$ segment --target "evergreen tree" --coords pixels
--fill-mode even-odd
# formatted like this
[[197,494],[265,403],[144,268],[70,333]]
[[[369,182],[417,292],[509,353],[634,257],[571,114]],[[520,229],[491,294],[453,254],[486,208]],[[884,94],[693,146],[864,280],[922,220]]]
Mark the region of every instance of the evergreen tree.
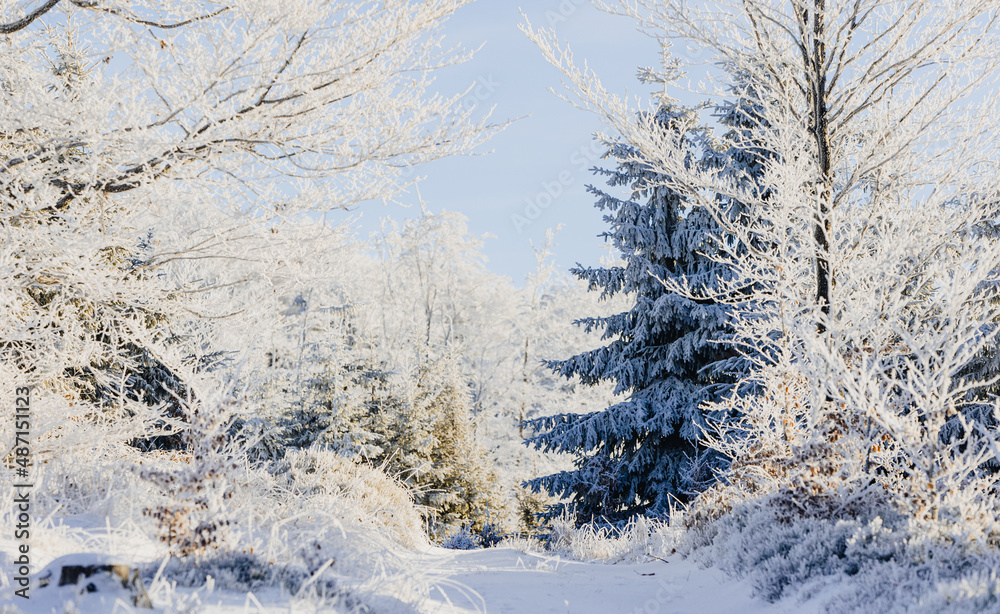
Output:
[[[546,450],[575,453],[576,469],[534,479],[528,485],[571,500],[580,521],[602,517],[613,522],[639,512],[660,516],[668,512],[671,496],[684,501],[710,483],[721,459],[705,452],[697,442],[708,420],[700,405],[721,399],[733,386],[732,372],[741,366],[736,351],[724,342],[731,334],[731,307],[707,298],[695,301],[669,291],[663,281],[675,280],[711,294],[728,271],[708,257],[720,229],[708,213],[689,204],[665,184],[667,178],[653,172],[629,143],[611,143],[609,156],[617,162],[616,170],[596,169],[596,174],[608,176],[608,186],[629,188],[630,196],[626,200],[589,186],[612,229],[605,233],[625,262],[619,266],[573,269],[573,273],[607,298],[620,293],[635,297],[630,310],[609,317],[578,320],[586,330],[602,330],[605,346],[548,365],[566,378],[578,374],[586,385],[611,380],[625,400],[598,412],[581,415],[565,414],[529,421],[530,426],[543,432],[527,440],[530,445]],[[689,164],[698,164],[697,148],[707,140],[704,132],[690,127],[690,112],[665,101],[654,118],[665,131],[677,131],[688,142]]]
[[321,290],[285,299],[282,332],[273,336],[273,345],[266,354],[266,369],[258,400],[265,418],[253,456],[260,460],[280,457],[286,448],[329,447],[348,457],[369,454],[375,437],[370,431],[370,415],[377,391],[383,389],[389,373],[386,368],[369,357],[359,345],[354,324],[356,306],[343,296],[325,298],[341,304],[326,307]]
[[378,433],[382,452],[370,459],[414,488],[416,501],[431,516],[431,535],[440,535],[467,525],[475,531],[481,531],[504,515],[505,504],[498,485],[498,477],[492,469],[484,451],[476,440],[470,409],[470,394],[456,359],[449,355],[420,367],[415,378],[405,378],[402,387],[383,396],[375,409],[377,413],[373,429]]

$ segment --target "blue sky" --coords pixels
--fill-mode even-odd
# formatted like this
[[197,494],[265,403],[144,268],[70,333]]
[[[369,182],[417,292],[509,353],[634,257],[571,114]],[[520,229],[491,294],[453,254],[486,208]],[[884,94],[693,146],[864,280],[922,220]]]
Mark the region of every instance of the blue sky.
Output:
[[[524,116],[480,149],[485,155],[441,160],[421,168],[420,194],[431,211],[445,209],[465,213],[472,233],[496,235],[485,242],[489,268],[520,283],[535,265],[529,240],[541,244],[546,229],[562,225],[555,252],[558,265],[565,269],[577,262],[594,265],[606,251],[598,235],[606,227],[584,185],[598,181],[587,169],[599,161],[600,151],[590,136],[601,127],[598,117],[574,108],[545,89],[559,84],[559,72],[545,62],[536,48],[517,28],[521,20],[518,6],[532,2],[524,10],[535,26],[553,26],[561,37],[570,43],[578,60],[586,59],[613,91],[647,95],[649,88],[635,81],[636,67],[657,62],[658,43],[637,31],[632,20],[601,13],[584,0],[479,0],[459,10],[445,27],[446,44],[458,44],[471,49],[484,45],[471,61],[442,72],[435,83],[441,92],[454,93],[476,85],[462,102],[485,110],[495,105],[493,119],[502,120]],[[415,192],[399,197],[410,208],[366,202],[353,213],[361,216],[362,233],[375,229],[379,216],[414,217],[419,213]],[[518,225],[511,217],[516,215],[529,222]]]

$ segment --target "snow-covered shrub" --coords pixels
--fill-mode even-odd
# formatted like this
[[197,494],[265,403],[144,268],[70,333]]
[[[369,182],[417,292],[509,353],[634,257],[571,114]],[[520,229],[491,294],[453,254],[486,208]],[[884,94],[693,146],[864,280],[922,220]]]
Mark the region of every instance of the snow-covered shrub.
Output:
[[696,526],[679,538],[677,548],[681,553],[703,563],[716,565],[731,573],[748,578],[760,597],[773,601],[780,599],[818,599],[826,612],[833,614],[874,611],[893,613],[970,612],[992,611],[998,602],[995,569],[1000,560],[998,551],[985,542],[969,541],[969,535],[955,535],[956,525],[942,522],[932,527],[924,520],[907,517],[888,502],[847,513],[838,518],[788,516],[779,495],[769,495],[738,506],[717,521]]
[[210,588],[245,593],[277,590],[284,595],[283,599],[290,607],[307,611],[317,608],[328,608],[335,612],[369,612],[372,606],[366,603],[366,598],[351,582],[331,570],[335,560],[327,558],[317,565],[305,557],[279,564],[270,563],[253,554],[237,553],[216,553],[193,566],[173,560],[161,567],[160,563],[147,566],[146,577],[155,577],[162,583],[171,583],[173,591],[177,586],[192,589]]
[[166,581],[176,581],[180,586],[193,587],[203,586],[210,576],[215,586],[219,588],[243,592],[256,591],[262,588],[282,584],[290,580],[287,570],[267,564],[256,556],[242,553],[220,552],[204,558],[196,565],[191,565],[177,559],[171,560],[162,570],[158,569],[159,562],[149,566],[149,570],[159,571]]
[[466,550],[481,548],[489,548],[505,542],[509,536],[500,525],[494,523],[488,520],[478,530],[469,525],[464,525],[445,537],[440,544],[445,548]]
[[652,558],[661,558],[673,553],[682,531],[666,522],[637,516],[620,527],[590,523],[578,523],[577,519],[566,512],[551,520],[551,530],[547,546],[548,550],[580,560],[597,560],[607,562],[645,562]]
[[468,550],[476,549],[482,547],[479,536],[472,531],[468,526],[463,526],[458,530],[447,536],[441,543],[442,547],[447,549]]
[[[299,389],[299,396],[284,394],[290,404],[273,422],[253,425],[254,431],[244,430],[244,438],[254,443],[251,452],[258,458],[280,458],[284,454],[293,454],[293,466],[304,458],[297,452],[304,446],[312,451],[310,458],[315,458],[321,449],[330,450],[330,455],[373,464],[410,487],[418,504],[430,520],[432,533],[470,523],[478,530],[483,527],[490,510],[503,512],[507,497],[500,491],[494,467],[476,438],[468,388],[458,358],[431,359],[415,369],[379,367],[346,361],[336,365],[326,358],[303,367],[309,374],[296,383],[294,376],[286,384],[290,391]],[[274,453],[263,450],[273,438],[280,442]],[[350,349],[344,351],[347,357],[356,356]],[[277,398],[268,394],[268,403]],[[279,371],[273,365],[268,372]]]
[[[113,442],[102,445],[98,444],[86,450],[69,449],[67,453],[36,466],[34,482],[38,487],[34,498],[40,509],[48,513],[58,510],[60,514],[69,516],[85,514],[108,518],[114,524],[141,516],[143,502],[149,501],[154,493],[153,487],[139,478],[136,468],[142,457],[137,450],[121,442]],[[154,453],[159,457],[166,453]]]
[[694,527],[684,538],[679,547],[681,552],[720,566],[730,572],[750,576],[759,594],[770,601],[782,598],[786,589],[795,592],[825,576],[852,575],[871,561],[890,560],[900,555],[905,548],[906,532],[897,529],[905,526],[905,520],[889,506],[868,510],[862,515],[846,513],[840,518],[788,516],[781,503],[775,504],[778,496],[773,495],[739,505],[713,524]]
[[[410,575],[410,563],[401,556],[405,548],[426,548],[427,541],[407,490],[375,475],[377,471],[362,466],[356,470],[344,464],[339,470],[307,474],[306,484],[300,489],[278,466],[275,475],[259,469],[246,477],[242,488],[237,488],[230,502],[230,511],[240,519],[233,551],[256,556],[267,566],[300,570],[319,581],[327,574],[340,578],[339,588],[366,586],[377,579],[388,584],[397,580],[413,586],[420,585]],[[321,467],[332,465],[321,458],[317,464]]]
[[412,492],[405,486],[375,467],[356,462],[325,449],[288,450],[283,459],[270,469],[276,478],[285,480],[284,488],[301,497],[322,496],[343,498],[350,503],[354,513],[351,520],[359,524],[372,525],[401,545],[416,548],[425,544],[424,523],[414,503]]
[[141,478],[155,485],[162,493],[160,500],[143,511],[156,523],[159,539],[165,543],[173,555],[183,558],[191,556],[201,557],[219,548],[226,549],[229,540],[227,535],[234,520],[228,512],[226,502],[233,494],[233,483],[239,466],[234,457],[237,452],[227,445],[227,428],[234,413],[237,402],[232,396],[231,388],[226,387],[220,393],[196,402],[188,399],[182,404],[188,415],[188,427],[184,434],[185,447],[184,462],[174,469],[165,471],[158,468],[143,469],[140,473]]
[[[408,490],[375,468],[350,461],[326,450],[295,450],[272,467],[255,467],[243,464],[227,473],[229,497],[223,501],[225,518],[240,521],[214,533],[215,541],[200,556],[169,562],[154,588],[161,600],[182,599],[165,582],[192,589],[201,587],[211,575],[216,587],[243,591],[274,587],[305,603],[327,603],[354,612],[343,604],[367,603],[368,582],[377,577],[386,583],[398,581],[408,590],[420,591],[421,580],[413,575],[407,562],[398,555],[405,549],[423,549],[427,544],[423,522]],[[40,524],[31,535],[38,552],[64,553],[68,546],[80,551],[108,548],[105,542],[129,531],[146,536],[158,535],[158,522],[143,513],[145,508],[189,502],[184,493],[174,500],[139,475],[143,472],[183,476],[193,471],[193,458],[182,452],[141,452],[120,443],[99,458],[77,458],[73,464],[78,470],[76,474],[60,466],[42,470],[37,511],[41,518],[56,510],[74,519],[72,528]],[[144,556],[161,560],[169,545],[146,539],[140,550]],[[103,527],[89,531],[75,527],[79,522],[90,523],[108,513],[109,533]],[[160,563],[146,565],[146,578],[150,583]],[[117,548],[131,553],[134,536]]]
[[486,548],[493,547],[503,542],[506,538],[508,534],[503,529],[501,525],[488,519],[487,521],[479,531],[478,536],[480,544]]

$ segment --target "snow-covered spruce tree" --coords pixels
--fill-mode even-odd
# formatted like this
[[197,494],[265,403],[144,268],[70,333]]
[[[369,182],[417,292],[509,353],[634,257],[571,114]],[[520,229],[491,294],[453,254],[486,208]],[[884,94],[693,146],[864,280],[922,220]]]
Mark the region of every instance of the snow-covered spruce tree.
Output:
[[[601,333],[609,344],[562,361],[550,362],[550,366],[566,377],[579,375],[585,384],[613,381],[616,393],[628,398],[601,411],[585,415],[565,414],[533,420],[528,425],[543,432],[528,439],[527,443],[542,449],[577,454],[576,469],[531,480],[532,488],[570,499],[580,521],[601,518],[616,520],[638,513],[665,515],[673,497],[684,501],[711,482],[720,458],[697,443],[707,423],[701,404],[718,400],[730,390],[738,364],[736,352],[724,342],[732,335],[730,307],[713,300],[696,300],[667,290],[663,280],[680,280],[683,285],[704,289],[708,295],[728,272],[709,257],[718,228],[711,216],[672,189],[663,186],[664,181],[626,141],[610,142],[610,157],[617,162],[617,169],[598,169],[612,188],[623,187],[629,192],[627,199],[594,187],[590,188],[611,229],[604,234],[625,261],[619,266],[574,269],[574,273],[607,298],[621,293],[634,298],[630,310],[607,317],[582,319],[578,324]],[[704,135],[691,126],[691,113],[664,99],[653,121],[663,131],[676,133],[687,145],[685,164],[699,164],[698,143]]]

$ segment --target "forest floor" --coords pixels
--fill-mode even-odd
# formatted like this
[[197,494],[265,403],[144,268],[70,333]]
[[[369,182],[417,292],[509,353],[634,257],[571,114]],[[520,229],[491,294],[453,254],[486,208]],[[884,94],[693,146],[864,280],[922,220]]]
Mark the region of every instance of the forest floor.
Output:
[[639,564],[583,562],[543,554],[527,553],[506,547],[481,550],[459,551],[437,550],[422,556],[424,563],[442,578],[420,609],[421,614],[464,614],[472,612],[494,614],[522,613],[541,614],[696,614],[812,613],[819,610],[811,603],[782,602],[773,604],[752,596],[752,590],[748,583],[734,579],[717,569],[703,569],[693,562],[676,555]]

